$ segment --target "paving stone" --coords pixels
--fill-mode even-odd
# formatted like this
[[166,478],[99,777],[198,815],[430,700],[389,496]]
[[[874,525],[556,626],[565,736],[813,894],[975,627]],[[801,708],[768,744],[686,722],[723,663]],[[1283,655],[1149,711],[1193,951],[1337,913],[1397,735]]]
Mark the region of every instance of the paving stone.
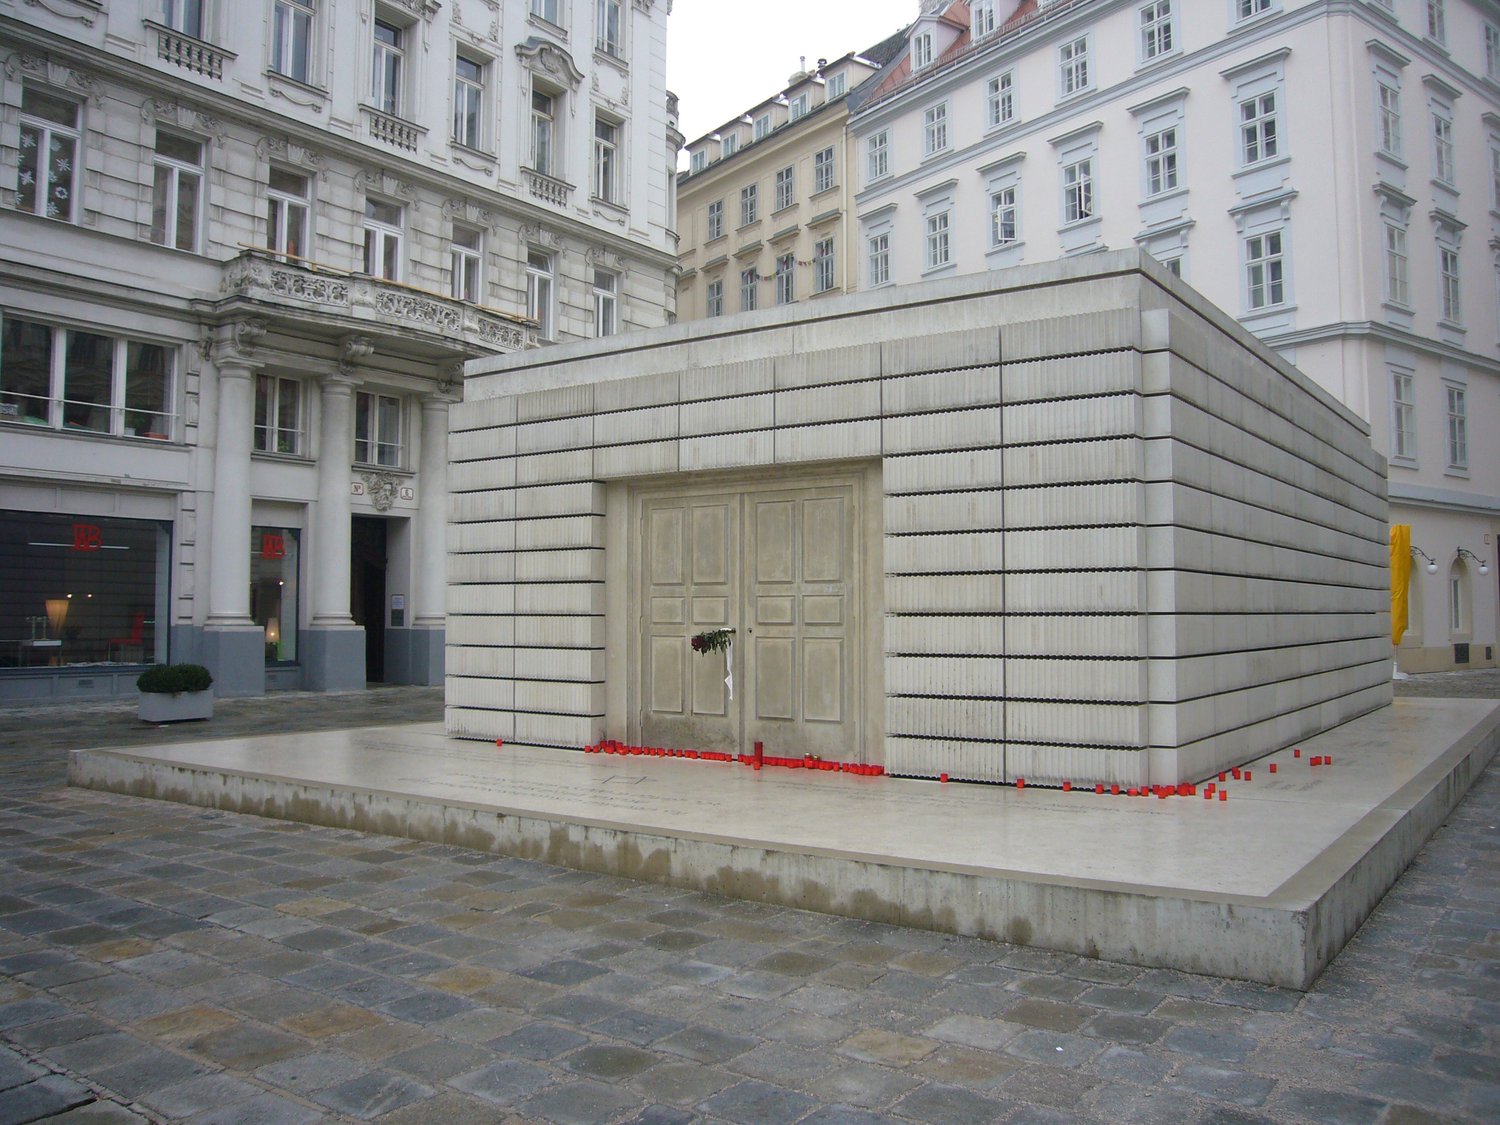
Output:
[[368,1120],[401,1108],[425,1101],[437,1093],[434,1089],[391,1071],[377,1070],[365,1073],[317,1092],[313,1099],[333,1110],[363,1120]]
[[931,1083],[911,1093],[893,1108],[897,1115],[940,1125],[977,1125],[997,1120],[1005,1107],[1003,1102],[987,1097],[965,1088]]
[[184,1119],[246,1101],[262,1093],[260,1088],[225,1074],[210,1074],[200,1076],[153,1091],[140,1097],[139,1101],[146,1106],[171,1118]]
[[1192,1026],[1178,1026],[1169,1031],[1163,1044],[1170,1049],[1187,1055],[1227,1062],[1243,1062],[1249,1058],[1255,1047],[1254,1041],[1243,1035],[1230,1031],[1219,1031]]
[[211,1066],[175,1053],[148,1046],[127,1062],[113,1066],[94,1069],[89,1072],[92,1077],[107,1089],[126,1098],[139,1099],[154,1091],[185,1082],[212,1072]]
[[492,1059],[492,1053],[471,1045],[445,1041],[438,1041],[419,1046],[392,1056],[385,1061],[385,1066],[411,1075],[424,1082],[438,1084],[455,1075],[472,1071]]
[[553,1083],[550,1074],[542,1068],[530,1063],[506,1059],[449,1080],[448,1084],[456,1088],[500,1104],[515,1106]]
[[1285,1087],[1277,1090],[1267,1103],[1267,1110],[1284,1114],[1299,1122],[1320,1123],[1324,1125],[1362,1125],[1379,1121],[1386,1108],[1386,1103],[1382,1100],[1334,1090],[1294,1087]]
[[613,1045],[590,1045],[576,1050],[563,1061],[563,1065],[574,1072],[608,1081],[618,1081],[629,1077],[660,1061],[659,1055],[633,1047]]
[[238,1024],[185,1041],[185,1048],[225,1066],[238,1070],[250,1070],[302,1052],[305,1048],[298,1039],[271,1029],[248,1024]]
[[1225,1101],[1252,1108],[1262,1106],[1275,1085],[1274,1080],[1250,1074],[1211,1067],[1190,1065],[1182,1068],[1170,1081],[1170,1085],[1216,1100]]
[[1081,1066],[1099,1054],[1102,1046],[1098,1041],[1071,1034],[1039,1030],[1028,1030],[1010,1040],[1003,1048],[1010,1054],[1049,1066],[1072,1068]]
[[577,1048],[589,1042],[589,1037],[572,1029],[549,1023],[532,1023],[489,1042],[487,1046],[500,1055],[541,1060],[551,1059]]
[[716,1067],[682,1061],[669,1061],[657,1065],[630,1078],[626,1084],[648,1100],[684,1106],[694,1105],[740,1081],[741,1077]]
[[0,1097],[0,1122],[4,1125],[16,1125],[58,1115],[76,1107],[85,1105],[95,1100],[94,1094],[86,1088],[61,1075],[47,1074],[33,1080],[6,1090]]
[[748,1125],[777,1125],[798,1119],[817,1104],[812,1099],[795,1091],[755,1080],[746,1080],[704,1100],[700,1108],[709,1113]]
[[964,1015],[954,1015],[922,1031],[922,1035],[930,1038],[986,1050],[1000,1049],[1024,1031],[1022,1027],[1000,1021]]
[[1074,1005],[1036,999],[1025,999],[1012,1005],[1004,1012],[1004,1019],[1008,1022],[1043,1029],[1062,1032],[1075,1031],[1089,1020],[1094,1013]]
[[369,1071],[371,1066],[365,1061],[332,1050],[319,1050],[281,1060],[262,1067],[255,1072],[255,1077],[272,1086],[299,1094],[306,1094],[339,1084]]
[[641,1107],[641,1099],[624,1090],[597,1082],[580,1081],[554,1086],[523,1102],[519,1108],[527,1115],[564,1125],[595,1125],[599,1122],[612,1120]]

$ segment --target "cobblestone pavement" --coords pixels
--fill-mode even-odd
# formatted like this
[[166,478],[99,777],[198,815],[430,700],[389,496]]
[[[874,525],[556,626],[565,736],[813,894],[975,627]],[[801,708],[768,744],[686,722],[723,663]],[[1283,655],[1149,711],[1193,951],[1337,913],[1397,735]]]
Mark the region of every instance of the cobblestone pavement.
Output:
[[[56,787],[65,720],[33,710],[0,713],[0,1119],[69,1121],[312,1122],[945,1122],[1492,1122],[1500,1118],[1500,769],[1492,767],[1309,994],[858,922],[568,871],[464,850]],[[255,729],[295,729],[299,695],[220,706],[213,724],[150,732],[146,741],[230,733],[227,718]],[[317,698],[309,719],[369,721],[374,698]],[[125,738],[130,712],[106,704],[83,718],[94,743]],[[436,700],[414,693],[387,704],[423,719]],[[17,737],[10,720],[30,722],[35,737]]]

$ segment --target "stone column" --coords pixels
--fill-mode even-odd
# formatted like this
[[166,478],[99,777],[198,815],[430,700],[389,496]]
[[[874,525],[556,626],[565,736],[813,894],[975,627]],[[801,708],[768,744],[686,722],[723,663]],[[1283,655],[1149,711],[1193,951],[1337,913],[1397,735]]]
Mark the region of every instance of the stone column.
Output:
[[[351,548],[352,542],[351,468],[353,459],[353,398],[356,382],[350,375],[350,346],[347,342],[341,372],[321,379],[321,421],[319,429],[317,501],[311,536],[311,624],[301,645],[305,687],[310,690],[347,691],[363,689],[366,683],[365,630],[355,624],[350,612]],[[368,343],[359,356],[370,354]]]
[[254,425],[254,378],[258,367],[250,358],[266,328],[264,320],[248,319],[226,327],[215,342],[213,356],[216,397],[212,490],[207,499],[209,514],[206,557],[208,565],[208,611],[196,657],[213,673],[215,693],[222,697],[265,694],[264,631],[250,618],[251,488],[251,459]]
[[321,380],[321,419],[318,455],[318,486],[312,581],[312,626],[353,626],[350,610],[351,543],[352,537],[351,468],[353,461],[354,380],[328,375]]
[[441,684],[444,678],[447,583],[448,431],[451,397],[438,391],[423,398],[417,510],[413,523],[414,554],[411,679],[420,684]]

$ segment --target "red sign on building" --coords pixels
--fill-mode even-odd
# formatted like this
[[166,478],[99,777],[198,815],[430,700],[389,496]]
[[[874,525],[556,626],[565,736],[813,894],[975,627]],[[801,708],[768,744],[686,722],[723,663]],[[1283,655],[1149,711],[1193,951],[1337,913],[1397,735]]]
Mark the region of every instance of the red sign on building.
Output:
[[286,554],[284,538],[281,534],[263,533],[261,539],[260,558],[265,559],[283,559]]
[[73,526],[73,540],[72,549],[78,551],[95,551],[100,549],[102,545],[102,531],[98,526],[76,522]]

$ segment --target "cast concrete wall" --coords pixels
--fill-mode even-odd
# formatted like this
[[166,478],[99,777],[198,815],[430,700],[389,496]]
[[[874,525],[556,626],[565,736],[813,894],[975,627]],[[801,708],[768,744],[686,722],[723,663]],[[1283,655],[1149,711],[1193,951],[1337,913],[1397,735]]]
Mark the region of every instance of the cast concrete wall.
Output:
[[1390,702],[1385,467],[1358,418],[1147,258],[1130,251],[857,295],[471,364],[466,402],[453,410],[446,726],[453,735],[567,748],[630,735],[629,668],[628,525],[610,516],[623,488],[670,474],[763,471],[785,481],[836,462],[878,464],[884,493],[882,619],[883,683],[866,685],[885,712],[864,729],[865,758],[899,774],[999,781],[1163,783],[1200,778]]

